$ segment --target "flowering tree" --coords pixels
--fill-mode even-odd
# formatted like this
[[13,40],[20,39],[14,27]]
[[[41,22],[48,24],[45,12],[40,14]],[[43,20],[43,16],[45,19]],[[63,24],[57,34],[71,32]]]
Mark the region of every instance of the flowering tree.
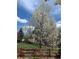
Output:
[[36,35],[34,37],[36,38],[36,42],[38,42],[40,46],[41,49],[41,45],[49,46],[54,48],[57,47],[57,31],[55,22],[53,17],[51,16],[49,16],[51,9],[51,8],[45,1],[48,1],[46,0],[44,1],[42,3],[37,10],[36,10],[31,19],[32,25],[36,26],[35,27],[35,30],[33,31],[33,35]]

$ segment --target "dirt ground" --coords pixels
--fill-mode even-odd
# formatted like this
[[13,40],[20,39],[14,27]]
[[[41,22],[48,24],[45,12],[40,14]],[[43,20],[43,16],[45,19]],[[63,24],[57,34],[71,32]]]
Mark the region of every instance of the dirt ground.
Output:
[[16,59],[60,59],[60,58],[48,57],[38,57],[38,58],[26,57],[22,58],[24,57],[19,57]]

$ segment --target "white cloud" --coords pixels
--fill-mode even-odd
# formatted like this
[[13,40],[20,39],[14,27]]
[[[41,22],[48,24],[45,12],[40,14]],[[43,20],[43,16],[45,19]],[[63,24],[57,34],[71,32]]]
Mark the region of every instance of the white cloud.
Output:
[[27,10],[27,9],[31,12],[33,12],[36,8],[40,2],[40,0],[18,0],[17,3],[21,6]]
[[58,21],[56,24],[57,27],[60,27],[61,25],[61,21]]
[[[17,3],[21,6],[27,10],[31,11],[29,12],[34,12],[36,8],[40,5],[43,0],[17,0]],[[54,5],[55,1],[56,0],[48,0],[48,4],[52,7]]]
[[28,21],[26,19],[22,19],[19,17],[17,17],[17,22],[23,23],[27,23]]

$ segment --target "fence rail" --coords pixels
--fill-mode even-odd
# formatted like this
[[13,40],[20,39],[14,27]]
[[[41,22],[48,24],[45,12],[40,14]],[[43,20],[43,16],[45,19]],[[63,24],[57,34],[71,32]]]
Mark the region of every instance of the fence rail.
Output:
[[24,49],[20,48],[18,49],[17,50],[17,57],[60,57],[60,53],[59,55],[58,53],[53,51],[54,50],[48,49]]

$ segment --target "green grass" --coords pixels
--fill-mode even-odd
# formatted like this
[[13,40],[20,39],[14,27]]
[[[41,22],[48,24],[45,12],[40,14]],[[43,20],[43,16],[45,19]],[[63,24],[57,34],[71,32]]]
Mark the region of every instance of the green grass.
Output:
[[22,43],[17,43],[17,48],[39,48],[39,45],[34,44]]
[[[37,44],[33,44],[25,43],[17,43],[17,48],[29,49],[30,48],[39,48],[41,47]],[[58,48],[52,48],[51,50],[55,52],[56,52],[60,49]],[[43,47],[44,50],[47,50],[47,48]]]
[[40,58],[34,57],[31,58],[34,59],[38,59]]

